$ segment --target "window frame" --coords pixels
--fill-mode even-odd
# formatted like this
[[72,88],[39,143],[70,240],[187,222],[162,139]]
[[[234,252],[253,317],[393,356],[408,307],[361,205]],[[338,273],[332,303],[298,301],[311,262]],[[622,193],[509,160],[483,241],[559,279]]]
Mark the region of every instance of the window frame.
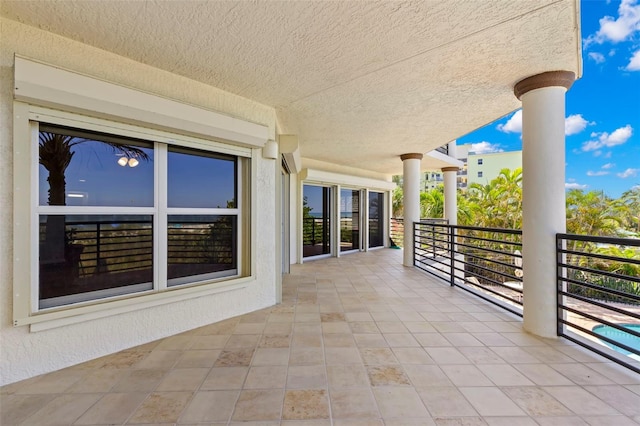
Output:
[[[201,138],[69,112],[51,109],[14,100],[14,224],[14,269],[13,320],[14,326],[31,325],[31,331],[37,331],[173,302],[244,287],[255,280],[255,246],[250,240],[256,225],[255,209],[256,197],[255,190],[259,149],[231,144],[217,140]],[[98,214],[146,214],[142,211],[149,211],[154,221],[154,271],[153,290],[132,293],[43,309],[39,309],[38,278],[39,259],[38,228],[40,213],[79,214],[83,212]],[[238,219],[237,252],[237,275],[171,286],[166,285],[166,249],[163,260],[160,249],[167,243],[156,237],[161,227],[168,228],[166,198],[162,209],[159,188],[162,183],[160,168],[164,166],[164,182],[166,195],[166,154],[170,145],[235,156],[237,163],[237,204],[235,209],[219,209],[226,215],[232,210]],[[152,141],[154,145],[154,157],[159,147],[165,151],[164,159],[154,159],[154,207],[110,207],[82,206],[73,213],[63,211],[73,206],[39,206],[37,146],[38,148],[38,122]]]

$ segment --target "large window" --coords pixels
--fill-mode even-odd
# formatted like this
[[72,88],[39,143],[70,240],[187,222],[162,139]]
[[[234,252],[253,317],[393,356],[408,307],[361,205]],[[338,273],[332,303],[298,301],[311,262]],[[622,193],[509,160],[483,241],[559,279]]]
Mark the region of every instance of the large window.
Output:
[[242,208],[243,166],[247,161],[233,155],[116,134],[84,130],[64,126],[32,122],[39,155],[31,160],[37,163],[37,202],[34,208],[38,251],[37,266],[33,278],[37,300],[36,310],[40,310],[136,293],[160,292],[173,287],[206,283],[222,278],[242,275],[239,267],[243,251],[242,226],[248,222]]

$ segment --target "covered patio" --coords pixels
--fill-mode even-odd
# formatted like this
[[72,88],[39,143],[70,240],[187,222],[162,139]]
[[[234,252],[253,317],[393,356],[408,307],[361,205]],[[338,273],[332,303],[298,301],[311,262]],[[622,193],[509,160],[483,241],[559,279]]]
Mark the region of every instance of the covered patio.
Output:
[[564,340],[538,338],[523,331],[521,319],[413,268],[402,267],[402,251],[383,249],[294,265],[283,281],[283,300],[281,304],[156,341],[66,369],[1,387],[1,425],[193,424],[326,425],[629,425],[640,423],[640,378],[634,373]]

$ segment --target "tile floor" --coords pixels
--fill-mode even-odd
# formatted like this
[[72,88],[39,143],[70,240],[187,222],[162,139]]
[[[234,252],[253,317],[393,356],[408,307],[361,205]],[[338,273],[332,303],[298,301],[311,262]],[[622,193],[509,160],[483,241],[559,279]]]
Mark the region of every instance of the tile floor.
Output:
[[1,388],[1,425],[274,425],[338,426],[487,425],[640,425],[640,377],[566,341],[545,340],[523,333],[519,319],[411,268],[401,267],[401,252],[387,249],[296,265],[284,281],[283,304],[127,350],[86,363]]

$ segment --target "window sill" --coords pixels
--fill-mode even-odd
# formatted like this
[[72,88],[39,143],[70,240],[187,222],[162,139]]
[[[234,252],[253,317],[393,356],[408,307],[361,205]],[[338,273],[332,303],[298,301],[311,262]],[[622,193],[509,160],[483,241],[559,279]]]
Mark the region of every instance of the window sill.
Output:
[[130,312],[210,295],[225,292],[238,290],[246,288],[256,278],[252,276],[222,282],[190,287],[157,293],[142,295],[96,304],[37,314],[26,318],[14,319],[14,326],[30,325],[30,332],[37,332],[107,317],[114,316]]

